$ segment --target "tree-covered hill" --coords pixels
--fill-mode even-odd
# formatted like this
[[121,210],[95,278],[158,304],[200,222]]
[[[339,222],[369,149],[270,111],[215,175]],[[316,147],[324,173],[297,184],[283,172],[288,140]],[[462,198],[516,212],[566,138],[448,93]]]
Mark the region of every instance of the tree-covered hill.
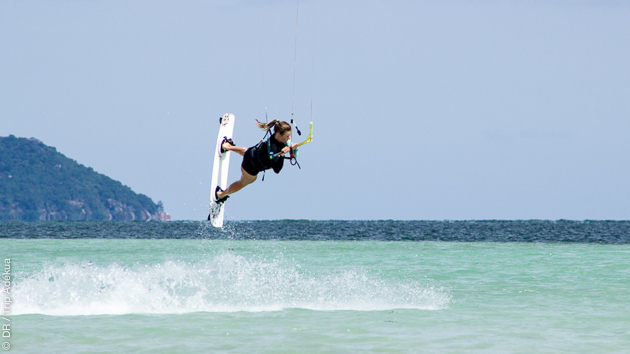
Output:
[[158,219],[162,210],[148,197],[134,192],[123,184],[82,165],[58,152],[54,147],[50,147],[35,139],[18,138],[12,135],[8,137],[0,137],[0,221],[19,220],[24,221],[47,220],[109,220],[126,221],[137,220],[146,221]]

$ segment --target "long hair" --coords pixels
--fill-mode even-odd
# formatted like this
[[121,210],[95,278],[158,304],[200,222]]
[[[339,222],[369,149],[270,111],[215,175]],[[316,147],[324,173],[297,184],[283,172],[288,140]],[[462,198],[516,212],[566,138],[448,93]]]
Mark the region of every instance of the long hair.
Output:
[[256,125],[260,128],[264,130],[268,131],[273,128],[273,134],[278,133],[282,135],[283,134],[288,131],[292,130],[291,126],[288,122],[284,121],[279,121],[275,119],[267,123],[259,122],[261,121],[256,120]]

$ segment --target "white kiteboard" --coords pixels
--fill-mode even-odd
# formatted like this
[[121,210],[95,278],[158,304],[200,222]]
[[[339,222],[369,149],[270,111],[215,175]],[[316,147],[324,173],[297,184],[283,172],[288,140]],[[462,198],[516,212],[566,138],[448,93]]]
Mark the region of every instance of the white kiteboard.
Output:
[[227,188],[228,171],[230,155],[229,150],[221,154],[221,146],[225,137],[232,139],[235,120],[235,115],[227,113],[222,117],[220,119],[220,124],[217,142],[215,149],[214,159],[211,182],[211,197],[210,212],[208,218],[214,227],[223,227],[225,203],[216,203],[215,191],[217,186],[224,190]]

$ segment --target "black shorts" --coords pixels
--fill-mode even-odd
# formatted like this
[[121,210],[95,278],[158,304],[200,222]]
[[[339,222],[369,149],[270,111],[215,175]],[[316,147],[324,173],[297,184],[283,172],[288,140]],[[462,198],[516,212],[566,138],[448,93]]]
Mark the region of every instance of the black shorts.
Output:
[[255,176],[260,172],[264,170],[264,168],[261,169],[255,162],[254,152],[253,148],[249,148],[245,153],[243,159],[243,161],[241,167],[249,174],[253,176]]

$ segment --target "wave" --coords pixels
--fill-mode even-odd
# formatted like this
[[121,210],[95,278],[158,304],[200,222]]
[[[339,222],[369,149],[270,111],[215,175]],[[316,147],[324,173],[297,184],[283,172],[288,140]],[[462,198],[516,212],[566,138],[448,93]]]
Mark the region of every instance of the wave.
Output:
[[277,311],[290,308],[330,311],[340,310],[373,311],[397,309],[436,310],[446,308],[452,298],[444,289],[425,285],[404,279],[399,280],[385,279],[365,271],[354,269],[335,270],[323,273],[310,273],[297,264],[280,259],[270,260],[258,260],[227,253],[199,263],[175,261],[153,264],[138,264],[128,267],[117,264],[99,265],[93,263],[49,265],[29,276],[15,281],[12,295],[14,303],[13,314],[41,314],[58,316],[143,314],[179,314],[195,312]]

